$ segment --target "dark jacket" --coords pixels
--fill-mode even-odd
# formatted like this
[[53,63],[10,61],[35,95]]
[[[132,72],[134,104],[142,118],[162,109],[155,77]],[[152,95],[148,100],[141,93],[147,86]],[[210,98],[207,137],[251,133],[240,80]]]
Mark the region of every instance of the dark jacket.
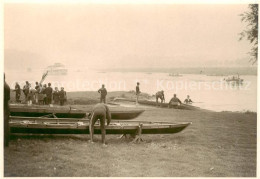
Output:
[[21,94],[21,89],[19,84],[16,84],[15,86],[15,90],[13,90],[17,93],[15,94]]
[[101,94],[101,97],[105,97],[107,94],[107,92],[106,88],[101,88],[97,91]]
[[51,87],[47,87],[45,90],[45,93],[48,98],[51,98],[52,97],[52,93],[53,89]]
[[59,96],[60,100],[62,100],[66,99],[66,91],[62,90],[60,91],[59,92]]

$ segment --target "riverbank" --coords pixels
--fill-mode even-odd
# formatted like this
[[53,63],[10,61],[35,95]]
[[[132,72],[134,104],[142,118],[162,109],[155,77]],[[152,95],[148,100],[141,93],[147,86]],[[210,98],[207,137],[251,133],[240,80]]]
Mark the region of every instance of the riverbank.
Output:
[[[95,139],[96,143],[92,144],[88,143],[89,135],[13,135],[11,138],[10,147],[5,149],[4,160],[4,175],[7,176],[45,177],[49,176],[54,177],[90,177],[99,176],[107,177],[111,176],[115,177],[154,176],[160,177],[164,176],[173,177],[256,177],[256,157],[257,113],[214,112],[203,110],[186,110],[155,108],[139,105],[132,108],[145,109],[145,112],[134,120],[151,121],[192,122],[190,126],[180,133],[169,135],[143,135],[144,142],[137,144],[131,143],[131,139],[118,139],[119,135],[106,135],[108,147],[103,148],[101,144],[101,135],[95,135]],[[75,103],[70,106],[80,109],[90,108],[93,104],[79,104],[78,99],[84,100],[93,99],[92,103],[99,101],[97,92],[74,92],[68,94],[68,100]],[[112,97],[131,97],[132,92],[116,92],[108,94],[108,99],[112,99]]]

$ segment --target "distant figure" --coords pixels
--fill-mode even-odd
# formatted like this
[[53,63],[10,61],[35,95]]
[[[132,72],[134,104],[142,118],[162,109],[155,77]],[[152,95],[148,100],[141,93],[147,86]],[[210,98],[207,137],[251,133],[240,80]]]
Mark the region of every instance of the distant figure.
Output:
[[169,102],[169,109],[171,107],[175,108],[179,108],[177,107],[183,103],[179,100],[179,97],[178,99],[175,93],[174,96]]
[[187,97],[184,101],[185,104],[190,104],[194,102],[191,100],[189,95],[187,95]]
[[43,99],[43,104],[46,105],[47,104],[47,100],[46,93],[47,86],[48,85],[44,84],[42,89]]
[[26,81],[26,83],[23,88],[23,92],[25,96],[25,102],[27,102],[27,97],[29,93],[29,91],[30,85],[28,81]]
[[67,97],[66,94],[66,90],[65,92],[63,87],[61,87],[61,91],[59,91],[59,95],[60,105],[63,106],[65,101],[66,101]]
[[45,89],[46,99],[46,104],[49,105],[52,103],[52,94],[53,90],[51,86],[51,83],[48,83],[48,87]]
[[100,103],[96,105],[95,105],[93,109],[92,114],[89,114],[90,122],[89,126],[90,138],[90,142],[94,143],[93,142],[94,129],[94,125],[99,118],[100,122],[100,125],[102,137],[102,141],[103,145],[106,145],[105,142],[106,129],[105,128],[105,121],[107,118],[107,127],[110,123],[111,119],[111,114],[109,109],[107,105]]
[[60,103],[59,92],[58,87],[55,87],[55,89],[53,93],[53,98],[54,104],[59,104]]
[[39,82],[36,82],[35,89],[36,90],[35,93],[35,103],[38,104],[39,102],[39,97],[40,87],[38,83]]
[[39,84],[39,89],[38,100],[38,104],[43,105],[44,105],[44,92],[43,94],[44,89],[42,85],[43,84]]
[[163,91],[158,91],[155,96],[156,96],[156,104],[158,107],[158,99],[161,99],[161,103],[160,107],[164,101],[165,103],[164,91],[162,90]]
[[100,101],[100,103],[103,103],[101,102],[106,103],[106,99],[107,91],[104,84],[102,84],[102,88],[99,89],[98,92],[99,93],[101,94]]
[[10,92],[10,88],[8,84],[6,83],[5,78],[5,73],[4,76],[4,147],[8,147],[9,145],[9,117],[10,113],[9,108]]
[[18,83],[17,81],[16,83],[14,92],[15,90],[16,94],[16,102],[20,103],[21,102],[20,98],[21,94],[21,89],[19,84]]
[[29,92],[27,96],[27,103],[28,105],[32,105],[32,102],[34,98],[34,93],[32,89],[29,89]]
[[139,88],[140,83],[138,82],[137,81],[136,92],[136,104],[138,104],[139,96],[141,92],[140,91],[140,86]]

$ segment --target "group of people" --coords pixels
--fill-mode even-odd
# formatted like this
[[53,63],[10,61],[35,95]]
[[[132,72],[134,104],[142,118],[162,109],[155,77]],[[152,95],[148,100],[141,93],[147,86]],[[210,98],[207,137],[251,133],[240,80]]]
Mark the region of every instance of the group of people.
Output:
[[[30,83],[27,80],[26,83],[22,90],[21,90],[20,86],[17,82],[15,86],[16,98],[16,102],[20,102],[21,91],[24,93],[26,102],[28,102],[28,104],[32,104],[32,101],[35,101],[36,104],[53,104],[51,103],[63,105],[66,98],[66,93],[62,87],[60,92],[56,86],[54,91],[50,83],[42,85],[37,82],[36,81],[35,88],[32,88]],[[101,88],[97,91],[100,93],[100,103],[94,106],[92,112],[87,116],[90,120],[89,128],[90,138],[90,142],[93,142],[94,125],[98,119],[100,123],[102,137],[102,141],[103,145],[106,145],[105,141],[106,127],[106,120],[107,122],[107,127],[110,123],[111,119],[111,114],[109,109],[107,105],[102,103],[106,103],[106,98],[107,92],[104,83]],[[8,126],[9,111],[8,102],[10,99],[10,89],[6,82],[4,84],[4,107],[5,129],[5,146],[8,146],[9,127]],[[176,95],[175,93],[173,97],[169,103],[169,107],[178,105],[182,103]],[[161,104],[165,102],[164,91],[160,91],[156,93],[156,101],[158,106],[158,100],[161,99]],[[139,85],[141,84],[137,81],[136,92],[136,104],[138,104],[139,96],[141,94]],[[187,104],[192,102],[188,95],[184,102]]]
[[32,103],[43,105],[57,104],[64,105],[64,103],[66,100],[67,99],[66,92],[62,86],[60,91],[56,86],[54,91],[50,83],[42,85],[41,83],[36,82],[34,87],[33,89],[31,85],[27,80],[25,85],[24,85],[22,91],[21,88],[17,81],[15,87],[14,91],[16,92],[16,102],[20,103],[22,101],[20,100],[21,94],[21,90],[25,97],[25,101],[28,105],[32,105]]
[[[168,106],[169,108],[174,107],[176,107],[182,104],[181,100],[178,98],[176,94],[174,94],[174,95],[169,102]],[[156,98],[156,102],[158,107],[158,102],[159,98],[161,101],[161,105],[164,101],[165,102],[164,92],[163,90],[158,92],[157,92],[155,96]],[[190,97],[188,94],[187,97],[184,101],[185,104],[192,104],[193,102],[190,98]]]
[[[174,95],[169,102],[168,106],[169,108],[178,106],[182,104],[181,100],[178,98],[176,94],[174,94]],[[160,98],[161,102],[162,105],[163,101],[165,104],[165,100],[164,91],[162,90],[160,91],[158,91],[155,95],[157,107],[159,103],[158,99],[159,100]],[[141,83],[137,82],[136,91],[136,104],[138,104],[139,96],[141,92],[140,91],[140,84]],[[184,101],[185,104],[190,104],[194,102],[191,100],[189,95],[187,95],[187,97]]]

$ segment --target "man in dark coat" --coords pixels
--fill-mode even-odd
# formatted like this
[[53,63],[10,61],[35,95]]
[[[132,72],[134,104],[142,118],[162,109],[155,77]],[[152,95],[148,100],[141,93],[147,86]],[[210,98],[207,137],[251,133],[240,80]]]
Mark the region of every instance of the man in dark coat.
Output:
[[178,106],[182,104],[182,103],[179,98],[178,99],[175,93],[173,99],[172,97],[169,103],[169,107],[168,105],[169,109],[171,107],[176,108],[180,107]]
[[140,83],[138,82],[137,81],[136,92],[136,104],[138,104],[139,96],[141,92],[140,91],[140,86],[139,88]]
[[63,106],[65,101],[66,101],[67,97],[66,94],[66,90],[65,92],[63,87],[62,86],[60,92],[59,90],[59,95],[60,105]]
[[100,103],[103,103],[101,102],[106,103],[106,99],[107,91],[104,84],[102,84],[102,88],[99,89],[98,92],[99,93],[101,94],[100,101]]
[[9,145],[9,117],[10,113],[9,108],[10,92],[10,88],[8,84],[6,83],[5,78],[5,74],[4,77],[4,147],[8,147]]
[[100,125],[102,137],[102,141],[103,145],[106,145],[105,142],[106,129],[105,128],[105,121],[107,118],[107,127],[110,123],[111,119],[111,114],[109,109],[108,106],[102,103],[98,103],[100,104],[95,105],[93,109],[92,114],[89,115],[90,121],[89,128],[90,138],[90,142],[92,142],[93,143],[94,127],[95,122],[99,119],[100,121]]
[[15,90],[16,94],[16,102],[21,102],[20,99],[21,93],[21,89],[19,84],[18,83],[17,81],[16,83],[14,92]]
[[51,86],[51,83],[48,83],[48,87],[45,89],[46,99],[46,104],[48,105],[52,103],[52,94],[53,90]]

